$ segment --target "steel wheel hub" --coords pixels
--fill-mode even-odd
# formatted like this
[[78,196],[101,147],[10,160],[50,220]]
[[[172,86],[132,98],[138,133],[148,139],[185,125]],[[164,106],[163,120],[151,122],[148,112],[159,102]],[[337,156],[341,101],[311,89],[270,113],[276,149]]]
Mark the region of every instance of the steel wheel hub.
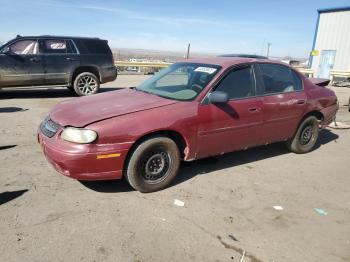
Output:
[[146,172],[152,174],[152,175],[156,175],[158,174],[164,169],[165,163],[164,156],[163,158],[162,154],[155,154],[147,161],[146,166]]
[[156,152],[152,152],[144,157],[141,164],[141,174],[144,179],[149,183],[156,183],[160,181],[165,178],[167,174],[169,169],[170,163],[170,158],[167,152],[163,151],[159,151],[157,150]]
[[310,124],[309,126],[305,127],[302,132],[300,138],[302,146],[303,145],[307,145],[305,144],[309,143],[313,136],[313,128]]

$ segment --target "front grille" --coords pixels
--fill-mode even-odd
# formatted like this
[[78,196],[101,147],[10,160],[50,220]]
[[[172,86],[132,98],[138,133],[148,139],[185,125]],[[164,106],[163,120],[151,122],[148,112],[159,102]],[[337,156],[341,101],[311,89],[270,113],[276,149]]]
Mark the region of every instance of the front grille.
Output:
[[48,118],[47,118],[41,123],[40,128],[41,132],[46,136],[50,138],[54,136],[61,127],[59,124]]

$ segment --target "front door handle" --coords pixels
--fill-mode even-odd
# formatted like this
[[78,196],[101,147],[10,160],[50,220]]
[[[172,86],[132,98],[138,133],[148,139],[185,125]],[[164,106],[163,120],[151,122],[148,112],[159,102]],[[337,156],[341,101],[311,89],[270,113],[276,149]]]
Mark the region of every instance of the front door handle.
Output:
[[305,104],[306,101],[303,99],[299,100],[297,100],[297,104],[301,105]]
[[40,59],[38,58],[33,57],[29,59],[30,61],[35,63],[40,62]]
[[260,110],[260,108],[259,108],[251,107],[253,108],[249,108],[248,111],[252,113],[259,112]]

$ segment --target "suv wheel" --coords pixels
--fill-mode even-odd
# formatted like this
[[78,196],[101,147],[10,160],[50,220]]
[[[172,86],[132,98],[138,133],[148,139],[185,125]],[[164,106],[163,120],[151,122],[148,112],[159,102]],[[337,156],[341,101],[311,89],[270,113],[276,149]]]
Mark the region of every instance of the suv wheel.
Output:
[[94,94],[98,92],[100,85],[99,79],[95,76],[97,75],[87,72],[83,72],[76,77],[74,81],[73,86],[75,93],[80,96],[84,96]]
[[128,162],[125,176],[131,186],[137,190],[144,193],[157,191],[167,187],[176,175],[180,165],[180,155],[179,150],[176,144],[172,139],[165,137],[155,137],[142,142],[132,153]]
[[286,144],[289,150],[295,153],[302,154],[302,153],[306,153],[312,150],[312,149],[315,145],[316,144],[319,132],[319,126],[318,119],[314,116],[309,116],[300,124],[297,131],[294,136],[286,142]]

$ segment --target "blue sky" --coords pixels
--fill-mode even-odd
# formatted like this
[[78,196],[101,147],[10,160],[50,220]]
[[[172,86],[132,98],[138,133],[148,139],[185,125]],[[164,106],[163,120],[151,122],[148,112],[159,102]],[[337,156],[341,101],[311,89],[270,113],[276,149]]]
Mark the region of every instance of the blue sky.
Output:
[[271,56],[278,56],[290,55],[296,57],[306,57],[311,48],[314,34],[317,16],[316,9],[349,5],[349,0],[264,0],[229,0],[225,1],[201,0],[180,0],[172,1],[150,0],[146,1],[126,0],[118,1],[106,0],[102,1],[92,0],[36,0],[32,1],[20,0],[0,0],[0,41],[4,42],[18,34],[25,35],[52,34],[67,35],[92,36],[108,39],[111,47],[137,48],[176,51],[184,51],[189,41],[193,52],[230,53],[250,53],[265,54],[267,41],[271,43]]

